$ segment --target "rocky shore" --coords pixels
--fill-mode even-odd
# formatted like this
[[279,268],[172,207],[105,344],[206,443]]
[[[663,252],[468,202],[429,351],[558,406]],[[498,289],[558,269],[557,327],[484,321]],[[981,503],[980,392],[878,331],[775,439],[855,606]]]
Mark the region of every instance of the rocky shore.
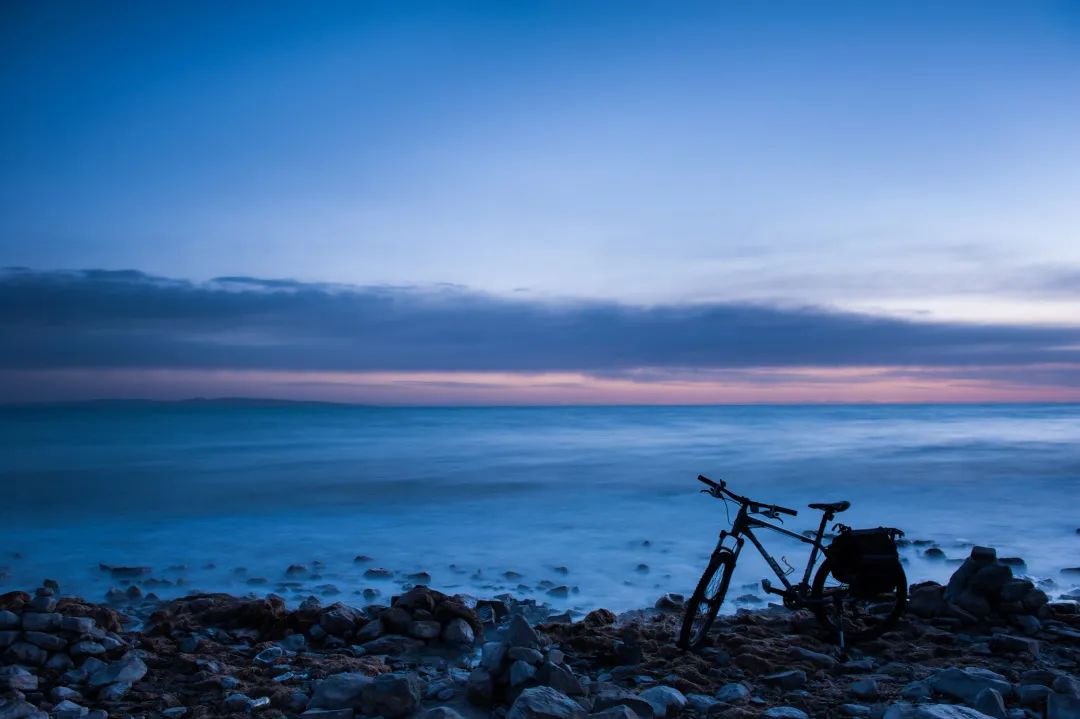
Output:
[[674,648],[682,601],[678,595],[663,596],[654,607],[620,614],[598,608],[577,621],[536,602],[505,595],[483,600],[415,586],[383,603],[357,607],[310,598],[292,609],[279,597],[243,598],[222,594],[196,594],[161,603],[133,593],[102,605],[65,595],[54,581],[34,590],[0,594],[0,719],[142,717],[363,717],[451,719],[493,716],[509,719],[608,719],[866,717],[890,719],[1080,719],[1080,606],[1072,596],[1052,598],[1031,580],[1014,576],[1014,562],[999,560],[992,550],[976,547],[946,585],[923,583],[912,586],[909,614],[894,630],[841,656],[808,614],[774,606],[720,618],[710,647],[695,655]]

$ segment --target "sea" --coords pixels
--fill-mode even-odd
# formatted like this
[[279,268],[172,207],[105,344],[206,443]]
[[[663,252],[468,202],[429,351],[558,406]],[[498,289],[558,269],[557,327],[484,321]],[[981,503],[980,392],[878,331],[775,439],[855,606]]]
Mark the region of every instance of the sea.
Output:
[[[411,584],[426,583],[446,592],[485,597],[508,593],[549,603],[556,612],[649,607],[665,592],[690,594],[734,508],[701,492],[697,474],[725,480],[735,493],[799,510],[781,525],[796,532],[816,529],[821,517],[808,503],[848,499],[852,507],[835,520],[854,527],[897,526],[914,542],[902,550],[909,582],[946,579],[975,544],[995,547],[1000,555],[1024,560],[1013,571],[1040,580],[1052,596],[1075,590],[1076,581],[1060,570],[1080,563],[1080,405],[901,405],[384,408],[322,404],[209,401],[169,403],[98,403],[0,408],[0,592],[33,588],[49,577],[65,592],[101,601],[110,589],[135,585],[164,599],[201,590],[283,596],[292,604],[314,595],[322,601],[367,602],[376,591],[383,601]],[[748,543],[738,563],[725,611],[762,605],[761,579],[772,573]],[[799,579],[809,555],[809,545],[760,529],[759,539]],[[108,567],[146,567],[144,575],[124,578]],[[944,556],[925,556],[930,545]]]

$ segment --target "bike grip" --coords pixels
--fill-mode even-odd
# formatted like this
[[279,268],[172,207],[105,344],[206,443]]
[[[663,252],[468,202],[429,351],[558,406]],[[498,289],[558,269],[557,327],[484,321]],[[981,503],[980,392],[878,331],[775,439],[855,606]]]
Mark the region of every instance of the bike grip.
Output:
[[698,475],[697,479],[701,482],[714,488],[719,486],[717,483],[708,478],[703,475]]

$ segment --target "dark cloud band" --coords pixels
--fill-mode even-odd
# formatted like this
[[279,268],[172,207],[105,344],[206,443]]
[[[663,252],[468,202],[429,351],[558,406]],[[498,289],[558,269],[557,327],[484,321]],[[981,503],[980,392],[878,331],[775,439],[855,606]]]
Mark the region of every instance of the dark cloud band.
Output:
[[360,371],[365,370],[576,371],[599,373],[635,368],[715,368],[898,365],[933,367],[1005,366],[1080,362],[1080,328],[920,322],[819,309],[747,304],[632,306],[609,302],[516,300],[482,294],[458,287],[364,287],[231,277],[200,283],[156,277],[133,271],[43,272],[11,268],[0,273],[0,369],[28,369],[113,367]]

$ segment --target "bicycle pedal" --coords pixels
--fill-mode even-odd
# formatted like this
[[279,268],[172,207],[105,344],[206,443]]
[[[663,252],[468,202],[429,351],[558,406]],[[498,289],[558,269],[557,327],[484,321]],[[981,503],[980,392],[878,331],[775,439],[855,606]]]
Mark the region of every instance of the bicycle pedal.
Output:
[[766,578],[761,580],[761,585],[764,592],[783,596],[786,591],[773,587],[770,581]]

